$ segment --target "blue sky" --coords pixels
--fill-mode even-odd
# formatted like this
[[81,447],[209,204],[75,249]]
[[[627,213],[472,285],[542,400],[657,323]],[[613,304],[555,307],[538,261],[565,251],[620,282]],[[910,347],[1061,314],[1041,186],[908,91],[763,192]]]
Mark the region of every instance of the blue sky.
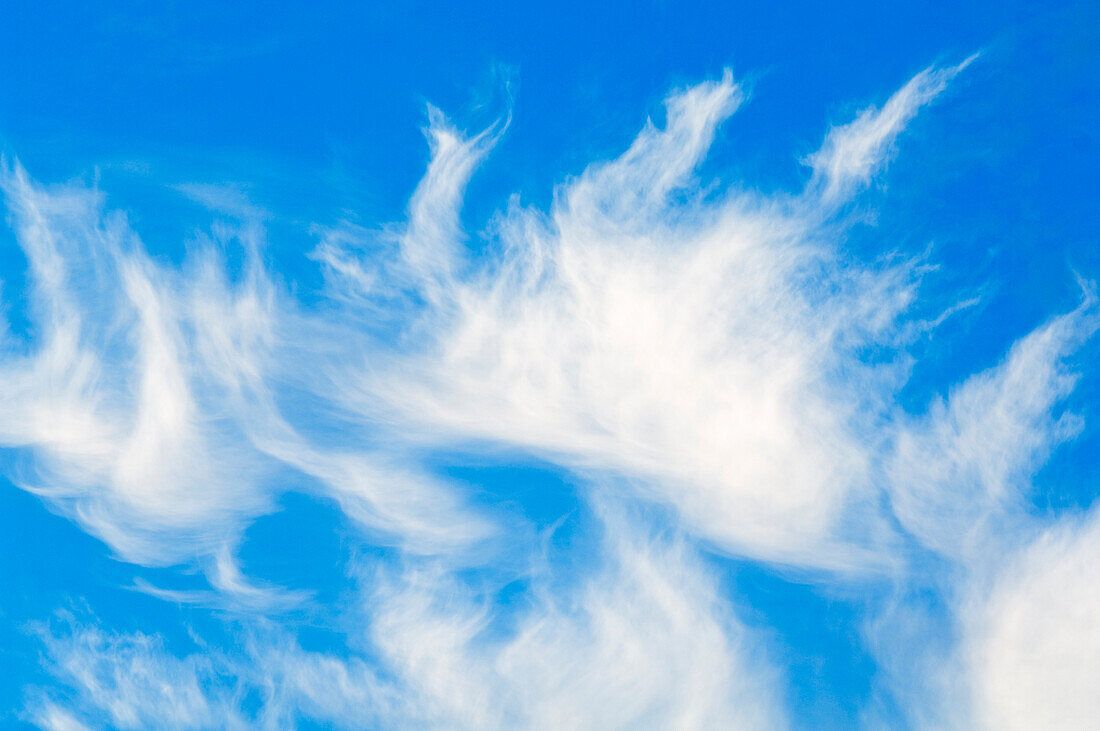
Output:
[[30,728],[1079,728],[1098,717],[1100,516],[1097,512],[1097,206],[1100,14],[1087,3],[766,3],[502,3],[248,4],[242,3],[10,3],[0,28],[0,189],[8,216],[0,235],[0,581],[0,722]]

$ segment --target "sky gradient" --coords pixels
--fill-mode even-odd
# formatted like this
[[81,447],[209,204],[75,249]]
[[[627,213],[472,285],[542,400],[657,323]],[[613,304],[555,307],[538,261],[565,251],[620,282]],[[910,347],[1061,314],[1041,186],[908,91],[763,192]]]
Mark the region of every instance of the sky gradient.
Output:
[[0,29],[0,192],[6,209],[0,264],[0,725],[33,728],[1087,728],[1100,714],[1100,530],[1096,346],[1100,55],[1094,40],[1100,12],[1086,3],[968,3],[926,7],[865,3],[380,4],[58,3],[14,3]]

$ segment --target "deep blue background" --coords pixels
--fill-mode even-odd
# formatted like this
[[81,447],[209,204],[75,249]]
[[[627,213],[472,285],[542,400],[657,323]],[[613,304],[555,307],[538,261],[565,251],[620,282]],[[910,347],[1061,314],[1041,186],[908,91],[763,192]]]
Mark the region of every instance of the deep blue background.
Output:
[[[155,254],[172,260],[210,216],[167,186],[195,181],[235,185],[271,213],[269,258],[283,275],[308,291],[318,282],[309,227],[346,218],[369,226],[398,219],[427,159],[424,105],[429,100],[471,130],[488,124],[513,104],[514,123],[470,187],[465,214],[470,231],[478,231],[513,191],[528,203],[546,205],[556,182],[624,149],[649,115],[659,119],[667,90],[732,70],[751,90],[749,103],[726,124],[700,175],[761,189],[796,191],[809,176],[798,160],[818,147],[828,124],[846,122],[864,105],[878,103],[927,64],[956,62],[978,50],[983,56],[910,126],[887,173],[861,204],[877,210],[876,224],[856,227],[848,244],[859,254],[933,247],[933,259],[942,265],[926,286],[931,309],[986,287],[982,304],[945,324],[933,341],[915,345],[921,360],[902,398],[915,412],[948,384],[996,362],[1013,340],[1077,301],[1072,272],[1099,277],[1100,208],[1096,205],[1100,99],[1099,7],[1092,3],[999,2],[948,3],[666,3],[662,2],[436,3],[7,2],[0,18],[0,145],[41,181],[98,180],[112,207],[123,208]],[[164,632],[173,650],[187,652],[187,624],[217,634],[219,623],[204,610],[175,607],[127,589],[136,571],[111,559],[105,547],[6,482],[0,490],[0,707],[19,709],[25,684],[46,681],[28,624],[64,607],[87,607],[110,628]],[[789,664],[793,712],[808,726],[851,721],[866,701],[875,665],[859,647],[860,602],[756,567],[715,559],[728,570],[730,594],[774,633],[781,660]],[[258,577],[295,584],[308,577],[323,600],[344,579],[338,564],[358,546],[336,511],[301,496],[287,496],[282,511],[253,526],[242,559]],[[457,458],[446,472],[494,494],[504,483],[530,486],[511,495],[514,508],[542,527],[569,515],[562,535],[585,520],[568,477],[528,464],[518,470],[470,467]],[[1097,431],[1090,426],[1080,440],[1061,450],[1041,476],[1036,511],[1088,505],[1096,493]],[[5,303],[17,330],[23,260],[6,230],[0,237]],[[1070,405],[1095,422],[1096,379],[1084,378]],[[286,545],[288,536],[309,553],[273,560],[263,546]],[[328,629],[331,618],[311,617],[301,623]]]

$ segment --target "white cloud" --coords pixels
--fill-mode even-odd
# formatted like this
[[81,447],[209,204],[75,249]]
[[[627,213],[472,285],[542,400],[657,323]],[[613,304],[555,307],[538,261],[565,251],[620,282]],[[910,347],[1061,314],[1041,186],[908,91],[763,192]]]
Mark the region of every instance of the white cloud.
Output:
[[[324,270],[331,300],[315,310],[300,304],[263,265],[263,211],[229,189],[190,185],[184,192],[238,222],[216,224],[179,266],[151,258],[120,214],[108,213],[98,190],[35,185],[18,166],[2,175],[3,188],[31,271],[31,337],[1,331],[0,444],[31,452],[18,483],[43,495],[128,560],[144,564],[189,563],[204,568],[211,589],[186,593],[138,585],[153,596],[216,606],[249,616],[240,651],[173,656],[152,636],[81,627],[43,637],[54,671],[73,691],[71,709],[50,693],[32,700],[27,713],[46,729],[108,722],[116,726],[285,726],[302,714],[346,726],[369,724],[428,727],[776,727],[784,724],[782,679],[702,559],[708,550],[812,569],[814,580],[843,582],[850,571],[883,571],[898,585],[897,602],[868,623],[868,637],[895,696],[927,725],[973,716],[1000,727],[1031,712],[1088,713],[1078,686],[1098,678],[1088,606],[1096,528],[1043,527],[1025,510],[1030,480],[1054,447],[1080,430],[1079,418],[1053,413],[1075,385],[1065,360],[1096,327],[1093,299],[1015,343],[1002,364],[967,379],[916,417],[896,404],[911,337],[943,320],[906,321],[924,269],[901,255],[863,263],[839,252],[843,228],[830,217],[886,163],[903,128],[966,64],[921,72],[885,103],[826,133],[805,192],[773,195],[704,186],[692,176],[743,95],[730,74],[671,94],[662,126],[648,122],[620,158],[594,164],[559,186],[547,212],[512,203],[494,218],[483,257],[467,255],[460,213],[465,187],[502,127],[469,136],[431,109],[427,133],[433,157],[400,225],[372,233],[346,223],[323,229],[313,257]],[[362,631],[341,654],[307,653],[288,631],[258,618],[309,598],[248,577],[235,559],[245,527],[272,506],[280,486],[270,476],[289,467],[307,491],[336,505],[372,542],[393,547],[393,558],[360,587]],[[458,486],[432,474],[423,455],[457,446],[465,450],[520,449],[572,471],[605,533],[590,567],[515,568],[536,563],[540,548],[530,529],[510,532],[498,515],[473,508]],[[525,604],[504,606],[463,572],[473,567],[526,581]],[[664,532],[642,526],[635,509],[651,502],[672,510]],[[943,618],[908,602],[918,587],[933,587],[943,605]],[[963,642],[921,643],[920,629],[958,630]],[[241,272],[230,272],[218,250],[232,244],[246,253]]]
[[561,589],[564,576],[535,574],[531,606],[519,608],[511,630],[503,637],[495,636],[489,625],[500,608],[479,600],[452,577],[427,568],[404,572],[368,594],[367,611],[374,615],[370,637],[422,707],[441,727],[484,728],[634,728],[640,725],[681,728],[777,728],[785,725],[779,674],[766,661],[759,638],[740,624],[718,592],[716,582],[682,542],[644,536],[618,515],[605,516],[605,545],[596,568],[569,588]]
[[[903,528],[925,549],[936,553],[940,561],[914,558],[906,583],[898,587],[898,599],[869,621],[869,640],[883,670],[881,681],[893,698],[901,700],[915,727],[1074,728],[1093,696],[1084,691],[1100,681],[1100,668],[1085,659],[1095,638],[1088,619],[1087,579],[1070,578],[1095,537],[1086,531],[1076,540],[1070,527],[1045,528],[1028,505],[1034,476],[1056,446],[1080,432],[1082,420],[1071,412],[1055,413],[1077,381],[1065,361],[1096,329],[1095,297],[1087,286],[1083,303],[1074,311],[1053,319],[1015,343],[1001,363],[966,380],[917,419],[900,419],[887,469],[893,511]],[[1081,654],[1066,649],[1077,640]],[[1066,615],[1081,611],[1075,625]],[[925,596],[910,592],[921,586]]]
[[977,57],[972,56],[956,66],[942,69],[930,68],[922,71],[891,97],[881,109],[870,107],[861,112],[854,122],[831,129],[821,149],[806,160],[814,171],[810,189],[820,195],[822,202],[828,204],[838,203],[869,182],[874,171],[890,158],[894,139],[921,107],[930,102],[943,91],[950,80]]
[[968,636],[964,650],[973,696],[975,717],[983,727],[993,729],[1088,728],[1100,717],[1100,627],[1100,515],[1095,512],[1083,519],[1067,518],[1045,530],[1034,542],[1007,560],[990,587],[982,586],[971,595],[966,618]]
[[[728,73],[720,82],[705,83],[670,96],[664,129],[648,124],[627,151],[615,161],[595,164],[556,190],[554,206],[546,215],[514,204],[497,219],[494,229],[500,256],[487,262],[466,262],[467,276],[454,279],[443,296],[438,275],[428,273],[428,301],[448,304],[418,310],[408,351],[370,362],[365,373],[348,375],[344,393],[367,420],[404,421],[409,440],[471,440],[519,445],[575,467],[627,473],[647,496],[676,505],[691,528],[725,550],[786,562],[852,568],[874,561],[869,550],[885,530],[874,513],[870,467],[875,455],[874,419],[891,400],[890,379],[860,361],[858,348],[899,339],[898,317],[913,297],[917,273],[910,262],[865,267],[839,259],[821,222],[828,213],[816,197],[768,200],[747,192],[702,196],[690,176],[712,142],[716,126],[736,109],[742,94]],[[883,140],[895,136],[931,86],[939,89],[956,70],[923,73],[890,101],[888,133],[868,123],[829,134],[827,145],[865,138],[866,167],[886,153]],[[447,196],[434,211],[453,221],[453,200]],[[362,270],[343,258],[339,263],[357,279]],[[447,191],[459,188],[464,178],[446,184],[429,178]],[[464,177],[470,165],[450,165]]]
[[87,731],[88,727],[79,721],[69,712],[51,703],[45,703],[42,707],[36,710],[32,717],[35,724],[46,731]]
[[[98,714],[100,719],[117,728],[128,729],[156,727],[192,728],[248,728],[245,719],[237,712],[235,690],[218,682],[217,658],[196,654],[181,660],[166,653],[160,640],[143,634],[120,635],[74,624],[72,618],[62,618],[68,627],[55,634],[44,628],[40,630],[51,666],[55,674],[77,691],[76,706]],[[48,714],[39,723],[47,729],[56,718],[78,723],[72,711],[63,710],[52,701],[46,704]]]
[[926,415],[911,423],[901,423],[896,440],[896,453],[889,468],[893,510],[903,525],[925,546],[971,566],[998,556],[1029,521],[1023,510],[1033,474],[1055,446],[1080,432],[1081,420],[1070,412],[1055,417],[1051,410],[1072,391],[1076,378],[1062,362],[1097,328],[1094,297],[1089,293],[1079,309],[1055,319],[1015,343],[1002,364],[969,378],[944,400],[934,401]]
[[54,716],[108,723],[116,727],[239,728],[285,728],[301,716],[342,727],[495,728],[634,728],[641,724],[681,728],[781,728],[785,725],[779,672],[769,664],[759,637],[740,623],[718,592],[717,581],[684,543],[667,537],[647,537],[617,512],[607,512],[606,551],[590,573],[580,577],[549,568],[531,575],[533,604],[517,608],[514,626],[500,635],[488,627],[502,608],[476,593],[438,561],[415,560],[403,570],[365,579],[361,597],[364,632],[357,642],[368,655],[308,653],[290,635],[260,622],[243,631],[239,652],[204,646],[183,658],[171,654],[159,639],[141,634],[113,634],[67,617],[40,631],[55,675],[76,692],[63,711],[57,699],[39,702],[41,725]]
[[[729,75],[670,95],[664,129],[648,124],[620,159],[594,165],[559,189],[547,215],[513,205],[496,220],[499,256],[475,263],[464,256],[458,213],[465,184],[499,131],[467,137],[432,110],[428,132],[433,158],[410,203],[407,226],[392,233],[397,259],[380,263],[391,313],[398,313],[405,331],[387,341],[304,314],[274,285],[260,264],[263,231],[253,218],[214,232],[246,249],[246,265],[239,282],[229,281],[214,242],[204,242],[180,271],[150,260],[120,214],[106,214],[98,192],[36,187],[19,167],[6,176],[5,188],[35,277],[41,335],[37,351],[2,363],[11,384],[0,433],[7,444],[33,446],[39,475],[22,483],[43,490],[127,558],[146,562],[186,560],[233,546],[241,527],[272,504],[264,472],[285,463],[317,480],[355,519],[411,550],[431,553],[481,541],[495,530],[417,468],[409,449],[477,439],[535,449],[570,466],[624,472],[647,496],[676,505],[691,528],[723,549],[787,562],[844,567],[864,565],[884,529],[875,514],[867,428],[891,396],[884,380],[855,356],[858,347],[897,337],[892,326],[913,295],[915,277],[908,263],[858,268],[825,246],[819,206],[813,199],[766,200],[745,192],[703,197],[689,177],[743,94]],[[363,426],[349,433],[361,445],[341,450],[311,441],[279,405],[286,381],[312,387]],[[933,86],[938,90],[956,70],[923,72],[889,102],[891,138]],[[351,274],[344,291],[375,281],[338,241],[329,240],[316,253],[334,281]],[[826,140],[868,138],[866,159],[884,154],[882,125],[854,125]],[[367,370],[340,377],[341,362],[358,350]],[[190,193],[225,207],[209,188],[189,186]],[[383,430],[384,451],[363,447]],[[230,214],[252,215],[236,196]]]
[[[314,477],[363,525],[395,535],[395,541],[419,551],[449,550],[487,536],[493,530],[484,519],[463,516],[462,502],[413,466],[402,465],[396,457],[314,447],[282,417],[271,381],[294,334],[286,324],[301,320],[259,264],[263,232],[256,220],[215,226],[215,240],[198,240],[193,256],[178,270],[151,260],[121,214],[105,212],[102,194],[72,186],[49,189],[35,185],[18,165],[4,175],[3,184],[20,243],[32,268],[34,341],[25,344],[8,335],[0,373],[8,386],[0,396],[0,443],[34,449],[33,472],[16,476],[21,485],[50,499],[128,560],[146,564],[188,561],[208,557],[214,580],[225,579],[224,550],[235,547],[246,523],[271,508],[273,488],[266,479],[283,462]],[[239,281],[231,282],[218,249],[228,243],[244,248],[245,262]],[[242,581],[221,582],[224,587],[244,587]]]
[[34,345],[8,340],[0,370],[7,387],[0,398],[0,441],[35,449],[34,473],[21,475],[21,484],[51,498],[128,559],[155,562],[171,561],[191,551],[177,551],[157,533],[164,530],[190,545],[211,540],[214,532],[231,530],[238,516],[262,511],[267,499],[254,487],[261,467],[251,460],[227,419],[206,408],[208,378],[191,370],[187,356],[190,339],[180,299],[176,295],[179,280],[149,260],[120,214],[104,214],[99,193],[75,188],[44,189],[33,184],[20,167],[4,174],[3,185],[21,246],[27,255],[33,276],[32,312],[36,338]]
[[419,281],[421,292],[435,305],[441,304],[452,285],[461,257],[461,230],[459,222],[459,211],[466,185],[475,168],[488,152],[497,137],[488,129],[470,139],[449,123],[439,110],[429,106],[430,123],[426,130],[431,150],[431,160],[425,175],[415,190],[409,203],[407,227],[400,240],[400,250],[406,264]]

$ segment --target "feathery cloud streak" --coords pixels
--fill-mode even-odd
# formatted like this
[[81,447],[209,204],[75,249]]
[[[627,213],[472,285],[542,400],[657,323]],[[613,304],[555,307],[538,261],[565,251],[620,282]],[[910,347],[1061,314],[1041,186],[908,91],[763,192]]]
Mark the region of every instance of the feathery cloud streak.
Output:
[[[964,681],[955,695],[914,682],[922,667],[884,633],[904,614],[868,618],[867,635],[883,669],[882,690],[908,700],[915,718],[1000,724],[1020,698],[1037,708],[1070,685],[1036,682],[1011,668],[1059,657],[1060,631],[1023,646],[1013,616],[1073,612],[1083,599],[1067,592],[1062,610],[1035,603],[1029,578],[1046,569],[1077,576],[1096,544],[1094,530],[1043,525],[1023,508],[1032,476],[1054,447],[1080,430],[1079,418],[1053,413],[1075,384],[1066,359],[1095,328],[1094,296],[1016,343],[999,365],[970,377],[918,415],[897,403],[913,333],[929,328],[910,314],[924,268],[920,257],[859,261],[841,252],[845,225],[836,215],[887,162],[905,125],[969,62],[918,74],[883,104],[826,133],[802,192],[766,196],[736,186],[715,190],[694,177],[720,126],[745,99],[731,74],[671,94],[662,124],[648,123],[625,153],[560,184],[546,212],[512,202],[493,219],[484,257],[470,254],[461,225],[462,191],[504,126],[467,136],[434,109],[429,113],[430,162],[401,225],[370,233],[345,224],[325,229],[312,256],[325,272],[328,301],[308,308],[264,265],[262,220],[241,205],[177,266],[156,260],[97,190],[40,187],[16,164],[2,178],[13,225],[30,267],[32,336],[4,335],[0,441],[26,455],[14,477],[136,565],[201,567],[212,590],[190,594],[144,587],[163,598],[212,604],[241,618],[244,649],[175,656],[146,634],[117,634],[77,621],[41,631],[55,673],[73,692],[33,696],[27,712],[44,727],[106,722],[120,727],[285,725],[305,716],[334,723],[455,727],[622,727],[644,723],[681,727],[772,728],[786,724],[783,669],[767,651],[766,635],[741,618],[709,562],[729,557],[804,571],[826,586],[871,581],[936,585],[960,639],[932,660]],[[344,652],[303,651],[283,611],[311,601],[298,587],[277,587],[247,577],[236,558],[248,524],[273,509],[289,470],[318,499],[331,501],[387,558],[353,561],[353,603],[339,610],[363,629],[344,635]],[[473,496],[431,470],[432,454],[502,450],[535,456],[576,474],[597,549],[584,565],[546,559],[548,529]],[[500,587],[520,579],[527,588],[519,608],[499,602]],[[234,271],[219,251],[241,247],[245,263]]]

